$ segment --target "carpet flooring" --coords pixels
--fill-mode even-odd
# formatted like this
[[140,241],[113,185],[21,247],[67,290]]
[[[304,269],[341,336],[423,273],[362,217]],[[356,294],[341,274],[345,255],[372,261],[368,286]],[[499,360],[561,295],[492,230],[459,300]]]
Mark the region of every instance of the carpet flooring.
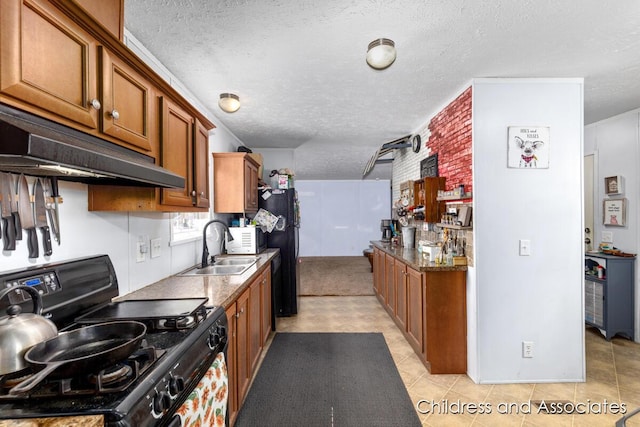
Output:
[[302,257],[299,265],[300,271],[300,287],[299,291],[301,296],[346,296],[373,295],[373,278],[369,261],[366,256],[351,256],[347,257]]
[[342,427],[409,427],[422,425],[391,356],[383,335],[379,333],[277,333],[254,380],[236,421],[236,427],[252,427],[256,426],[273,427],[303,426]]

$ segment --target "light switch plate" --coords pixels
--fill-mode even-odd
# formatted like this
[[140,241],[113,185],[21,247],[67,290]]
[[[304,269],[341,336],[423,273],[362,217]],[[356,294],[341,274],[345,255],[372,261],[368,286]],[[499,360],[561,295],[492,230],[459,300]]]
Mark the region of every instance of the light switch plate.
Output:
[[602,231],[601,241],[604,243],[613,243],[613,234],[612,232]]
[[522,239],[520,240],[519,241],[519,255],[522,256],[530,256],[531,254],[531,244],[530,240],[526,239]]
[[156,258],[160,256],[161,252],[161,238],[151,239],[151,247],[150,258]]

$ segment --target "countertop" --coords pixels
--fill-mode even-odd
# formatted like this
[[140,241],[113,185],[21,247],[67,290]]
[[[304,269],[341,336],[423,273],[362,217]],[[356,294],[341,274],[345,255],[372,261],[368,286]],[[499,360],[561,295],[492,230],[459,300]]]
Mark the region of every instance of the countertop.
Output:
[[240,275],[208,276],[184,276],[174,275],[151,284],[131,293],[115,298],[116,301],[132,300],[155,299],[196,298],[205,297],[209,298],[207,305],[221,306],[225,308],[236,300],[258,275],[265,265],[270,264],[272,258],[278,254],[279,249],[269,249],[257,255],[259,260],[244,273]]
[[467,271],[467,266],[440,265],[436,265],[434,261],[428,262],[428,263],[423,260],[421,255],[415,248],[409,249],[396,245],[391,245],[390,243],[379,241],[371,241],[372,245],[377,248],[404,262],[417,271],[426,272],[453,271]]

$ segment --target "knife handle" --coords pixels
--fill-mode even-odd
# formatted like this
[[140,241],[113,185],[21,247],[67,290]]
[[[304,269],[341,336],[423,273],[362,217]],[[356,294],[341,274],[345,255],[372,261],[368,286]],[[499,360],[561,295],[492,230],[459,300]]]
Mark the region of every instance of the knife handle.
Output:
[[48,256],[52,254],[52,247],[51,240],[50,231],[48,226],[45,226],[40,228],[40,229],[42,233],[42,240],[44,255]]
[[38,241],[36,232],[36,228],[30,228],[26,230],[28,235],[27,239],[29,254],[29,258],[38,258],[39,254]]
[[13,218],[10,219],[4,218],[2,219],[3,225],[3,249],[11,251],[15,250],[16,244],[16,239]]
[[22,240],[22,230],[21,221],[18,213],[13,211],[12,216],[13,216],[14,228],[15,240]]

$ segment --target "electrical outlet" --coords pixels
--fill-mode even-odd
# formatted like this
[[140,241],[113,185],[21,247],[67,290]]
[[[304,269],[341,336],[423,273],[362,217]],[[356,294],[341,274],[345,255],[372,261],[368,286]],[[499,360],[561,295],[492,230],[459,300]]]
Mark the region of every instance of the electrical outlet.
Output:
[[520,240],[519,241],[519,255],[522,256],[530,256],[531,254],[531,244],[530,240],[522,239]]
[[152,258],[156,258],[160,256],[161,252],[161,238],[151,239],[151,248],[150,257]]
[[604,243],[613,243],[613,234],[612,232],[608,232],[602,231],[601,241]]
[[530,341],[523,341],[522,344],[522,357],[525,358],[533,358],[533,349],[534,343]]
[[146,258],[146,254],[148,251],[148,244],[146,243],[148,239],[144,236],[140,234],[136,243],[136,261],[137,263],[144,262]]
[[144,262],[145,260],[145,254],[143,250],[143,246],[144,244],[145,243],[137,241],[139,242],[136,242],[136,261],[137,263]]

